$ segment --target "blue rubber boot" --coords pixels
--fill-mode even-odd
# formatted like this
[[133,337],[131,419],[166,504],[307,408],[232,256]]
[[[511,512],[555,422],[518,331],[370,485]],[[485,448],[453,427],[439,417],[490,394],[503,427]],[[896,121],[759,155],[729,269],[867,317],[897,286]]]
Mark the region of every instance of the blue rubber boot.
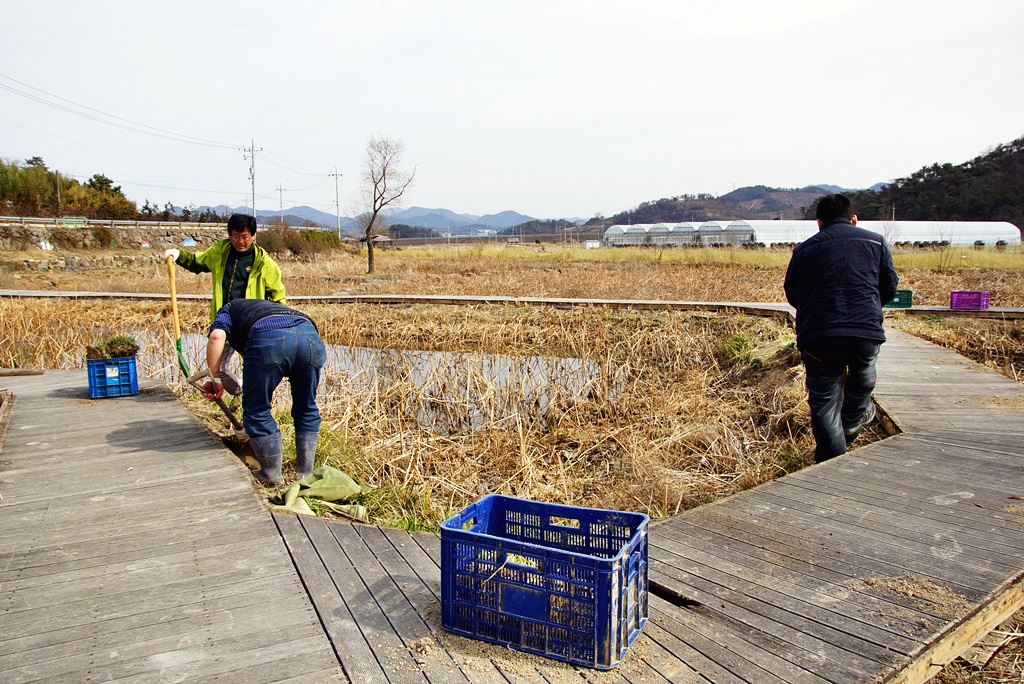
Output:
[[283,450],[281,436],[278,432],[273,434],[259,437],[251,437],[250,441],[257,459],[262,469],[255,472],[254,476],[264,484],[277,485],[284,483],[281,470]]
[[315,465],[315,455],[319,434],[318,432],[297,432],[295,436],[296,444],[296,474],[300,479],[312,473]]

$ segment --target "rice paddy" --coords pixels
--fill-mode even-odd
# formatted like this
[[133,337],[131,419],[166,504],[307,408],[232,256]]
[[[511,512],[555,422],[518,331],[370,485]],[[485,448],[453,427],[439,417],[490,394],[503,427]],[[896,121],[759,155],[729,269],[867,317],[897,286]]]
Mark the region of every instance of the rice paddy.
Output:
[[[646,512],[656,519],[750,487],[806,465],[813,447],[800,364],[791,330],[783,320],[696,312],[577,307],[294,304],[316,319],[324,340],[342,354],[361,349],[361,362],[326,368],[318,397],[323,419],[318,462],[335,466],[378,488],[365,503],[374,522],[416,529],[434,529],[447,515],[489,492],[547,501]],[[544,247],[406,250],[381,254],[376,275],[366,276],[364,258],[347,255],[281,262],[289,295],[385,294],[458,295],[643,300],[780,302],[788,253],[717,250],[591,250]],[[219,412],[180,381],[174,356],[169,303],[145,301],[0,298],[0,367],[82,368],[86,346],[100,338],[124,334],[144,339],[138,371],[170,385],[190,409],[217,435],[230,432]],[[945,304],[951,289],[989,289],[994,306],[1024,305],[1019,253],[991,253],[1000,266],[944,268],[914,263],[915,255],[896,255],[903,286],[914,289],[914,304]],[[1019,380],[1023,356],[1020,324],[948,317],[928,319],[892,313],[891,324],[959,350]],[[105,266],[82,272],[0,271],[0,288],[167,292],[166,268],[156,258],[152,265]],[[206,302],[179,301],[183,332],[204,335],[209,313]],[[208,293],[210,278],[177,271],[177,292]],[[291,426],[284,406],[276,415],[289,447]],[[201,348],[189,362],[199,369]]]

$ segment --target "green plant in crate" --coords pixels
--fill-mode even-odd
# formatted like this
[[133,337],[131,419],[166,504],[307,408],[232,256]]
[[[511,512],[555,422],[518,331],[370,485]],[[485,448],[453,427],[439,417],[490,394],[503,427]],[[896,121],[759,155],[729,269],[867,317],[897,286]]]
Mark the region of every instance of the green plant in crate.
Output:
[[133,357],[137,354],[139,347],[135,338],[128,336],[113,336],[94,344],[86,347],[86,358],[92,360]]

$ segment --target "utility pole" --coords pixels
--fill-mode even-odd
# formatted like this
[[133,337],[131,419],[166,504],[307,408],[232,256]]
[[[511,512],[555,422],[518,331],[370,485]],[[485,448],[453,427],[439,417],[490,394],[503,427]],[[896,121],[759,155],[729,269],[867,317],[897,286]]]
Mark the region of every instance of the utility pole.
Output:
[[57,216],[62,218],[61,192],[60,194],[60,176],[59,171],[55,171],[56,179],[56,186],[58,205]]
[[262,151],[262,147],[257,150],[254,146],[254,140],[251,140],[251,146],[246,156],[250,161],[250,165],[249,172],[251,180],[252,194],[253,203],[252,204],[252,216],[256,218],[256,210],[255,206],[256,202],[255,185],[255,153],[258,151]]
[[276,188],[279,192],[279,218],[282,228],[284,224],[283,217],[283,189],[280,185]]
[[338,180],[341,175],[337,172],[337,168],[336,166],[334,172],[327,175],[335,177],[336,195],[336,207],[337,229],[337,234],[340,241],[341,238],[340,213],[340,205],[338,184]]

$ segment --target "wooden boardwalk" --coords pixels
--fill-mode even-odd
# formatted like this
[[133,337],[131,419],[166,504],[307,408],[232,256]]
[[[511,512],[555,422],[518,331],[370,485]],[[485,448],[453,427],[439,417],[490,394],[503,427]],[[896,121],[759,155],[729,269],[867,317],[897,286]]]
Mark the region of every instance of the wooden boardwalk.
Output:
[[438,536],[266,512],[257,501],[244,465],[194,422],[167,390],[146,383],[138,396],[90,401],[83,371],[0,379],[0,388],[15,392],[0,410],[10,417],[0,464],[0,681],[154,681],[549,682],[685,682],[808,683],[920,682],[1024,603],[1024,500],[1024,390],[1017,384],[938,347],[892,331],[880,359],[877,401],[901,435],[651,526],[650,535],[651,619],[621,665],[607,673],[577,668],[446,633],[440,629]]
[[0,377],[0,389],[9,390],[1,410],[9,417],[0,457],[0,680],[5,683],[123,681],[152,682],[338,682],[341,678],[339,665],[269,514],[259,502],[246,467],[193,418],[168,389],[143,380],[138,396],[90,400],[85,371],[48,371],[40,376]]
[[947,350],[892,331],[879,365],[878,401],[903,433],[839,458],[651,526],[651,619],[621,666],[607,673],[575,668],[444,633],[439,626],[438,538],[333,521],[274,516],[352,681],[409,682],[442,681],[836,683],[922,681],[1024,604],[1024,507],[1014,496],[1024,496],[1024,391],[1020,386]]
[[[1024,457],[1024,390],[1019,385],[952,352],[890,330],[880,361],[876,399],[902,434],[655,525],[651,532],[651,581],[659,595],[683,597],[700,605],[689,608],[743,635],[744,668],[765,668],[787,682],[921,681],[1024,604]],[[738,669],[743,681],[765,681]]]

